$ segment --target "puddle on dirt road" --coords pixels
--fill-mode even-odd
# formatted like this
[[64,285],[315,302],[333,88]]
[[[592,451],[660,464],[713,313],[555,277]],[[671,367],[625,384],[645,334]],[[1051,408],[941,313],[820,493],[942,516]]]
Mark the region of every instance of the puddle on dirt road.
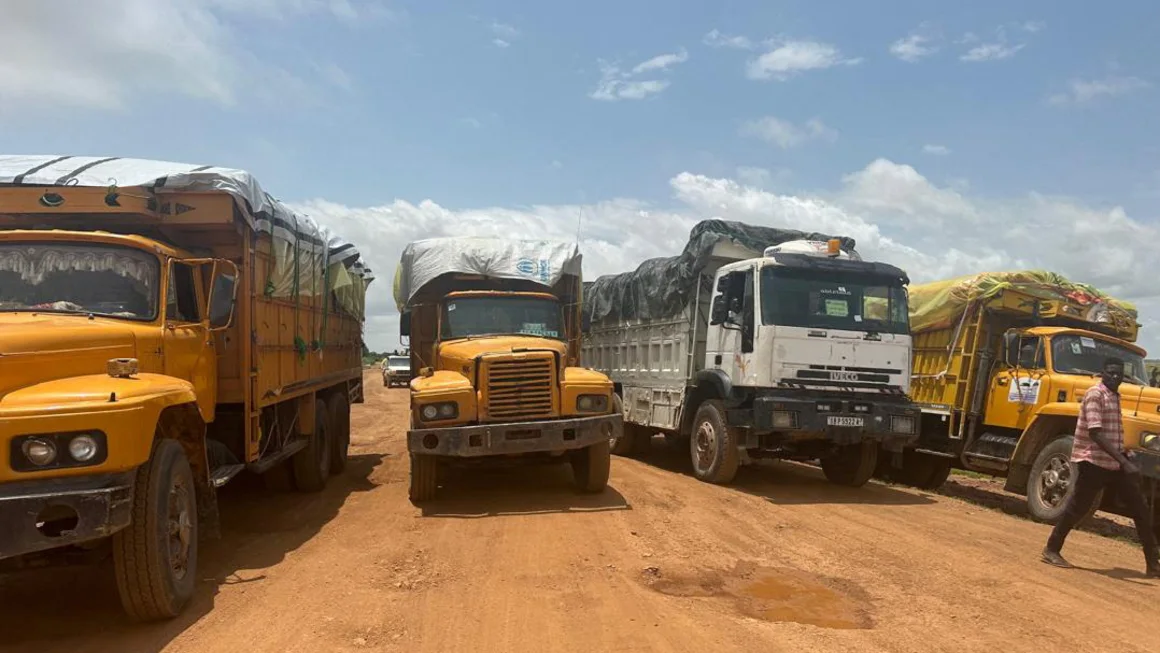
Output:
[[764,568],[742,563],[730,571],[712,571],[693,576],[669,576],[662,572],[651,574],[645,583],[654,590],[670,596],[711,598],[730,600],[736,611],[745,616],[772,622],[790,622],[831,629],[867,629],[873,627],[869,600],[861,589],[847,582],[823,578],[792,569]]

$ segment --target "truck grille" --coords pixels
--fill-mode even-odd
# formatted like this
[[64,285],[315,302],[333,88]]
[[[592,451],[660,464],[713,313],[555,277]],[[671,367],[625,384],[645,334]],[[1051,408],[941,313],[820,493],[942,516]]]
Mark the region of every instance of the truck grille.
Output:
[[550,358],[535,358],[537,359],[505,360],[489,362],[487,369],[487,405],[489,417],[495,419],[533,419],[553,416],[554,361]]

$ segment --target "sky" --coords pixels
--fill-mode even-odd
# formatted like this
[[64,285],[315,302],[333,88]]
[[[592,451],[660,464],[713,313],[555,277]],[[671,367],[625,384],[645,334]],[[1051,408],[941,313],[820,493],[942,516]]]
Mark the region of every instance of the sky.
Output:
[[678,254],[693,223],[713,217],[855,237],[862,256],[901,265],[916,283],[985,271],[1047,267],[1139,305],[1143,346],[1160,353],[1160,284],[1154,276],[1160,243],[1160,111],[1160,13],[1149,0],[1091,3],[1074,0],[935,2],[912,0],[669,2],[455,2],[437,0],[0,0],[0,153],[139,157],[246,169],[272,194],[357,244],[378,278],[368,291],[367,342],[376,351],[397,347],[398,317],[391,295],[392,274],[405,243],[427,237],[474,234],[579,241],[587,279],[635,268],[643,259]]

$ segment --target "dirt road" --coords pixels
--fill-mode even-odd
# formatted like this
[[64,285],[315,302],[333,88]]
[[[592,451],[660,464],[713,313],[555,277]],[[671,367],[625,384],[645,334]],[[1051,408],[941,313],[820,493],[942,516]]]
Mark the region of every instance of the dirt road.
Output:
[[223,538],[203,548],[199,595],[184,618],[160,625],[132,626],[123,621],[104,569],[65,570],[0,579],[0,651],[89,652],[381,651],[498,653],[512,651],[924,651],[1160,651],[1160,583],[1142,579],[1143,556],[1129,543],[1085,533],[1074,534],[1065,553],[1085,569],[1057,570],[1036,561],[1047,527],[951,498],[874,484],[857,491],[830,486],[811,468],[786,464],[745,469],[733,488],[699,484],[683,471],[679,457],[661,452],[644,461],[614,459],[610,487],[602,496],[576,496],[566,467],[470,473],[453,484],[442,499],[421,512],[406,500],[405,390],[385,391],[371,372],[366,405],[355,407],[351,468],[320,495],[270,494],[252,484],[229,488],[222,500]]

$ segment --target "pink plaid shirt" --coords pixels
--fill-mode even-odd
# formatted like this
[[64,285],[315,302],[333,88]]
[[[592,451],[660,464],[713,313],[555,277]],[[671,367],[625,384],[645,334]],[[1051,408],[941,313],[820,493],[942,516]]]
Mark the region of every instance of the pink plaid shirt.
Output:
[[1106,443],[1116,450],[1123,451],[1123,427],[1120,396],[1106,387],[1101,382],[1087,390],[1083,398],[1076,428],[1071,458],[1072,462],[1087,461],[1107,470],[1120,470],[1120,464],[1101,447],[1090,438],[1089,433],[1090,429],[1099,429]]

